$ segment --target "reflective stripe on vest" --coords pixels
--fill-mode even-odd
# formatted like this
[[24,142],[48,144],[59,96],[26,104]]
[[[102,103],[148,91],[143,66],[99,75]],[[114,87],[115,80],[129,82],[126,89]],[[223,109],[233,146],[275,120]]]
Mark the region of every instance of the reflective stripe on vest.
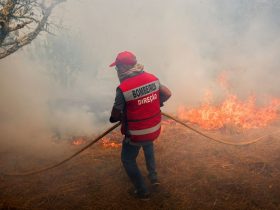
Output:
[[149,83],[133,89],[123,92],[124,96],[126,101],[129,101],[137,99],[148,95],[154,92],[159,90],[159,81],[154,81]]

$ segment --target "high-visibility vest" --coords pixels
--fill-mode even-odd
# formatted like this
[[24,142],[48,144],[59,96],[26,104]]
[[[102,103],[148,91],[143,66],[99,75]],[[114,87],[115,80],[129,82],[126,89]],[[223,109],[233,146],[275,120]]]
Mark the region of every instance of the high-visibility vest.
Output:
[[[148,141],[153,141],[159,136],[161,127],[161,116],[160,105],[159,88],[160,84],[158,79],[154,75],[144,72],[134,77],[125,79],[119,86],[124,96],[126,104],[125,115],[126,119],[124,123],[122,128],[126,127],[126,131],[125,134],[129,136],[131,140],[135,142]],[[122,129],[123,134],[125,129]]]

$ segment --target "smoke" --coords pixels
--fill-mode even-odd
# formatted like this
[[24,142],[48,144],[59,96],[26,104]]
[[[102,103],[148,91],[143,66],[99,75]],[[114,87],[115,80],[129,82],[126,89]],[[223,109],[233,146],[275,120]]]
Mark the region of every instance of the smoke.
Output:
[[138,62],[143,64],[146,70],[157,75],[162,83],[169,87],[174,95],[166,104],[164,109],[169,112],[175,112],[178,106],[182,104],[191,106],[200,101],[205,90],[210,87],[218,93],[219,89],[215,81],[219,73],[226,70],[233,90],[244,98],[253,92],[262,96],[269,95],[280,96],[278,81],[279,75],[280,31],[278,15],[280,11],[280,3],[276,1],[260,0],[252,1],[234,0],[230,1],[214,0],[188,0],[162,1],[158,0],[150,1],[146,0],[138,1],[124,0],[116,1],[86,0],[76,1],[70,0],[55,9],[50,20],[61,25],[55,31],[56,36],[48,35],[43,35],[34,41],[31,45],[1,61],[0,66],[1,97],[0,112],[0,132],[1,146],[17,143],[42,146],[42,142],[49,142],[53,139],[64,139],[70,136],[94,134],[107,127],[110,110],[114,99],[115,89],[118,84],[117,76],[115,70],[107,67],[114,60],[117,53],[126,50],[133,51],[137,56]]
[[[112,2],[96,1],[91,3],[87,1],[79,2],[73,2],[73,6],[65,5],[65,9],[73,18],[63,18],[72,26],[78,26],[74,29],[80,34],[90,51],[87,55],[95,58],[99,63],[98,67],[100,75],[112,73],[107,66],[109,62],[113,60],[118,52],[127,49],[135,52],[140,62],[144,64],[147,70],[158,75],[163,83],[169,86],[174,94],[166,109],[173,112],[179,104],[188,104],[192,105],[200,101],[205,90],[211,87],[218,92],[219,87],[215,84],[217,76],[223,71],[227,72],[231,84],[236,93],[244,97],[251,93],[279,95],[278,83],[277,79],[279,75],[277,68],[279,63],[278,59],[279,51],[279,20],[278,16],[280,5],[278,1],[226,1],[217,0],[205,1],[144,1],[127,1]],[[80,15],[82,13],[91,15]]]

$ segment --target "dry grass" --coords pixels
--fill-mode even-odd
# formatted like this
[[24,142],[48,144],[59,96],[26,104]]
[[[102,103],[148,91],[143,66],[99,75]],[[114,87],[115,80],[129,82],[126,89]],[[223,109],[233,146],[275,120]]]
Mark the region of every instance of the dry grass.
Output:
[[[156,145],[157,168],[162,185],[157,192],[153,192],[151,200],[147,202],[142,202],[130,197],[127,192],[131,185],[121,165],[119,148],[106,149],[100,144],[96,145],[65,165],[42,174],[26,177],[0,178],[0,209],[11,209],[18,210],[22,209],[35,210],[64,210],[116,209],[214,209],[218,210],[249,209],[260,210],[266,209],[273,210],[280,209],[280,135],[270,136],[263,141],[256,144],[242,147],[228,146],[209,141],[195,134],[176,124],[165,125],[164,130]],[[48,164],[48,160],[38,160],[31,156],[21,156],[15,161],[7,161],[7,157],[14,155],[10,152],[0,154],[0,167],[6,170],[23,170],[20,166],[23,162],[31,168],[39,167]],[[147,175],[142,152],[138,161],[144,176]],[[251,137],[259,135],[260,131],[252,132],[245,137]],[[280,125],[276,125],[270,129],[278,129]],[[240,139],[240,135],[233,136]],[[121,139],[119,135],[115,137]]]

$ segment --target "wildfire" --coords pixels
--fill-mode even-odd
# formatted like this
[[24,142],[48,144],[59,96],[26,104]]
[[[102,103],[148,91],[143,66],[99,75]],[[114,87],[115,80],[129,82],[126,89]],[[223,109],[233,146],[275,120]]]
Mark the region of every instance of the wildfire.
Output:
[[80,137],[77,138],[72,141],[72,145],[77,145],[75,146],[81,145],[86,143],[86,140],[84,138]]
[[[228,93],[224,101],[217,105],[213,104],[211,99],[212,93],[208,91],[205,98],[203,102],[199,107],[195,108],[188,109],[182,106],[178,110],[178,115],[181,120],[185,120],[198,125],[203,128],[209,130],[219,129],[227,125],[233,125],[237,127],[237,128],[246,129],[265,127],[266,126],[277,119],[278,117],[280,105],[280,98],[275,98],[271,99],[267,106],[261,107],[256,105],[256,96],[250,96],[244,101],[240,100],[235,94]],[[219,78],[220,83],[224,87],[229,87],[227,83],[224,75]]]
[[106,137],[102,138],[102,143],[103,147],[108,148],[119,148],[121,147],[121,143],[117,143],[112,141],[110,138]]
[[218,75],[217,81],[221,87],[227,90],[229,90],[229,85],[226,73],[224,70],[219,76]]

